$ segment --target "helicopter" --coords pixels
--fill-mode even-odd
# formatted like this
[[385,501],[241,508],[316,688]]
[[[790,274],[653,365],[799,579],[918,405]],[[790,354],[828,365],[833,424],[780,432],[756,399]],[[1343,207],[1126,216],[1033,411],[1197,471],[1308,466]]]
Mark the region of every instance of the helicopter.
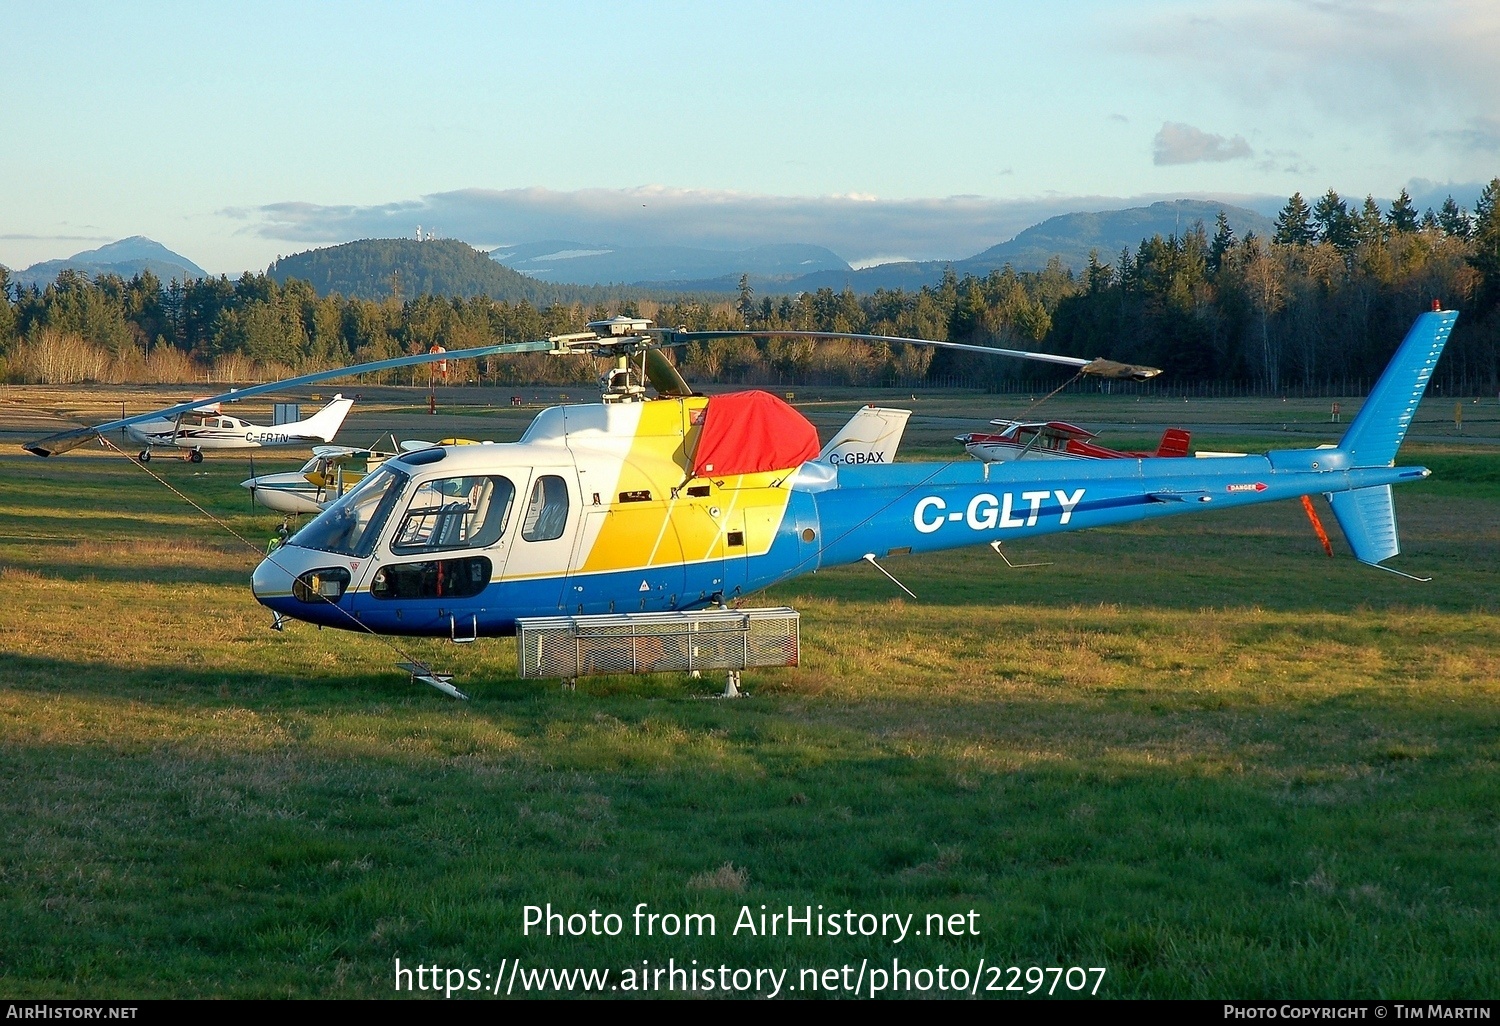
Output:
[[[1458,315],[1435,308],[1419,315],[1352,424],[1337,445],[1204,460],[1169,458],[988,462],[829,461],[810,422],[769,392],[751,391],[704,396],[688,387],[662,350],[703,340],[768,336],[852,338],[934,346],[1054,362],[1100,377],[1142,380],[1160,373],[1155,368],[930,340],[824,332],[686,331],[623,316],[590,323],[586,332],[440,354],[446,360],[525,351],[612,357],[600,401],[541,410],[517,442],[477,446],[433,446],[391,457],[259,563],[250,588],[279,628],[288,620],[377,634],[446,637],[457,642],[519,633],[523,677],[533,650],[526,632],[556,625],[573,630],[565,647],[583,651],[579,624],[594,617],[638,635],[637,624],[669,623],[691,658],[710,616],[762,589],[831,566],[881,560],[1193,512],[1325,494],[1357,560],[1420,581],[1383,563],[1400,552],[1391,486],[1429,477],[1425,467],[1395,467],[1394,458]],[[431,362],[438,354],[420,354],[326,371],[239,390],[239,398],[333,378]],[[126,420],[52,435],[24,447],[39,456],[63,453]],[[417,664],[413,676],[460,698],[449,679]],[[629,667],[659,668],[632,639]]]

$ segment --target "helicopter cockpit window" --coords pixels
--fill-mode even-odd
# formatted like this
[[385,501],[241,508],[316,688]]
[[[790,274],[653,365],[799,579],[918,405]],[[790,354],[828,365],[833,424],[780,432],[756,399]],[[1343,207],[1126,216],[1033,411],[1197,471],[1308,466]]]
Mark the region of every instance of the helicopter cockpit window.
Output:
[[425,482],[417,487],[391,544],[392,552],[406,554],[444,549],[483,547],[495,543],[502,536],[515,495],[515,487],[509,479],[499,476],[473,476],[438,479]]
[[318,516],[292,538],[290,543],[298,546],[363,558],[369,555],[408,478],[405,474],[390,468],[382,467]]
[[563,534],[568,516],[569,502],[566,484],[562,477],[554,475],[544,475],[539,477],[534,485],[522,525],[522,537],[527,541],[545,541],[557,539]]

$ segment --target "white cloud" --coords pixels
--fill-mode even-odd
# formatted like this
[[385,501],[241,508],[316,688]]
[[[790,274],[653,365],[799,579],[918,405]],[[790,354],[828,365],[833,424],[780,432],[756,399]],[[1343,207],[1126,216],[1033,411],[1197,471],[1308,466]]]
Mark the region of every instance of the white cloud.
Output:
[[[1316,125],[1333,121],[1361,132],[1381,131],[1397,146],[1416,151],[1438,144],[1459,157],[1495,152],[1500,142],[1493,111],[1500,88],[1500,4],[1485,0],[1225,0],[1207,7],[1198,0],[1169,0],[1145,11],[1131,5],[1129,20],[1119,19],[1116,30],[1128,47],[1166,65],[1175,66],[1244,105],[1246,112],[1279,121],[1283,133],[1289,124],[1277,111],[1305,111]],[[1299,130],[1310,137],[1320,133],[1309,126]]]
[[440,225],[443,233],[484,249],[527,242],[556,241],[586,248],[637,245],[683,245],[728,250],[790,242],[822,245],[854,263],[885,262],[895,253],[909,259],[954,259],[974,254],[1047,217],[1084,208],[1107,209],[1131,205],[1133,201],[1110,197],[1050,196],[1010,201],[978,196],[885,200],[863,195],[792,197],[644,185],[636,188],[560,191],[538,188],[499,190],[473,188],[368,206],[283,202],[255,208],[226,210],[220,213],[246,221],[242,231],[264,238],[320,246],[368,237],[409,237],[417,224]]
[[885,264],[911,262],[912,258],[902,255],[877,255],[849,262],[851,267],[856,270],[860,270]]
[[1245,139],[1238,135],[1230,138],[1205,132],[1185,123],[1165,122],[1154,139],[1154,163],[1158,165],[1173,165],[1206,162],[1221,162],[1252,157],[1252,151]]
[[853,199],[846,196],[798,197],[647,186],[635,188],[562,191],[535,188],[509,190],[469,189],[368,206],[288,202],[220,212],[245,222],[241,231],[263,238],[315,247],[364,238],[410,237],[417,223],[442,226],[442,234],[486,250],[528,243],[557,242],[559,250],[641,245],[680,245],[728,251],[784,242],[823,245],[859,268],[899,260],[962,259],[1008,239],[1027,227],[1061,213],[1118,209],[1185,197],[1213,199],[1241,206],[1278,208],[1284,197],[1196,193],[1149,194],[1125,197],[1061,195],[1012,200],[973,196],[899,200]]
[[86,241],[109,242],[114,240],[112,236],[92,235],[49,235],[25,233],[8,233],[0,235],[0,240],[49,241]]
[[1433,137],[1445,141],[1454,143],[1466,150],[1487,153],[1500,153],[1500,119],[1492,116],[1478,116],[1470,119],[1464,128],[1441,130],[1432,132]]

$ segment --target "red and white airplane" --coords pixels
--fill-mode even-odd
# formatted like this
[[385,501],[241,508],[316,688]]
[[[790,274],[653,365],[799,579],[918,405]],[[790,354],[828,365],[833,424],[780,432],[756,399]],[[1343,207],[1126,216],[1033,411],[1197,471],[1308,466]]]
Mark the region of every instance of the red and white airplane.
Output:
[[1026,422],[996,419],[989,423],[1003,429],[994,433],[971,433],[955,437],[970,455],[986,463],[1042,459],[1110,459],[1156,457],[1185,457],[1189,455],[1190,432],[1177,428],[1167,428],[1155,452],[1124,451],[1107,448],[1094,442],[1095,433],[1064,422]]

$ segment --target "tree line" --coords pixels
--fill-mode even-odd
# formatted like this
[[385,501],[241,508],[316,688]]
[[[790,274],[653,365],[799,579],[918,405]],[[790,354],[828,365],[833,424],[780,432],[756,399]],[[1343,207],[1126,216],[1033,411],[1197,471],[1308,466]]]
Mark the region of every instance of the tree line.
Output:
[[[165,282],[148,272],[125,279],[65,271],[47,288],[20,288],[0,266],[0,372],[8,381],[253,381],[426,351],[435,344],[451,350],[579,330],[586,321],[621,313],[694,329],[796,329],[923,337],[1162,366],[1169,381],[1255,384],[1272,390],[1373,379],[1417,313],[1436,301],[1463,312],[1438,375],[1493,392],[1500,384],[1500,180],[1488,184],[1472,213],[1451,200],[1419,215],[1405,191],[1385,210],[1369,198],[1352,204],[1331,190],[1311,205],[1295,193],[1277,216],[1272,238],[1236,237],[1225,218],[1103,257],[1074,273],[1055,260],[1039,273],[1003,268],[982,276],[946,274],[934,285],[862,295],[825,289],[793,296],[756,296],[748,280],[727,300],[666,300],[624,293],[605,302],[535,305],[486,297],[322,295],[307,281],[257,274]],[[975,382],[1056,376],[1056,369],[910,346],[773,339],[689,345],[677,356],[689,380],[701,382],[908,385],[956,377]],[[498,384],[578,384],[596,378],[595,363],[529,354],[453,364],[452,379]]]

